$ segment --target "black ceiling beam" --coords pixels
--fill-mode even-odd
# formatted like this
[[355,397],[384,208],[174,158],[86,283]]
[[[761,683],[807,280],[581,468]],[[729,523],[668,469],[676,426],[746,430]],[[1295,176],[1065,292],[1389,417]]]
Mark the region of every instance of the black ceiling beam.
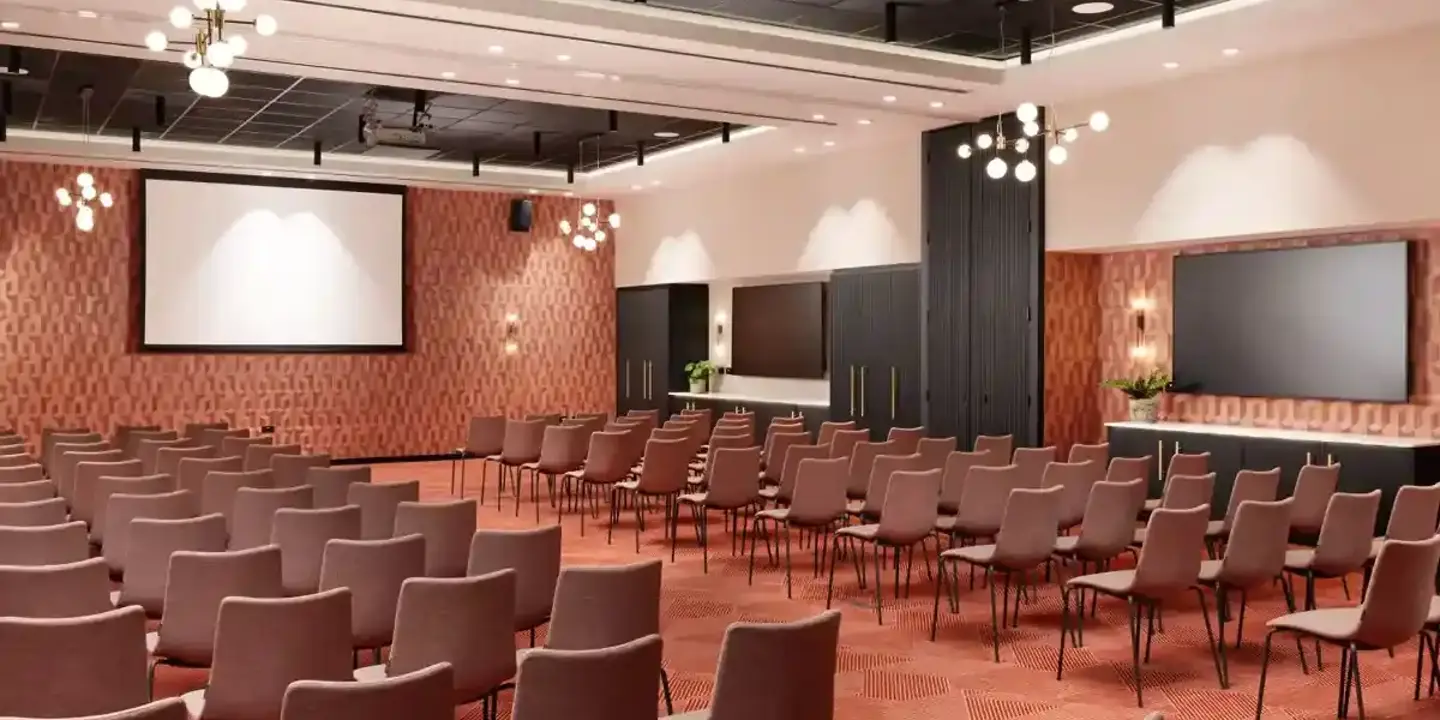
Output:
[[319,167],[322,163],[322,144],[321,140],[317,139],[313,143],[313,164]]
[[472,151],[471,160],[472,177],[478,177],[480,173],[480,163],[481,159],[479,151]]
[[644,166],[645,162],[645,143],[642,139],[641,141],[637,141],[636,146],[637,166]]
[[567,184],[573,184],[575,179],[575,162],[571,162],[567,164]]
[[898,38],[898,17],[899,3],[895,2],[886,2],[884,6],[884,42],[891,43],[897,42]]
[[13,111],[13,90],[11,82],[8,79],[0,83],[0,115],[10,115]]
[[608,113],[608,132],[614,133],[619,131],[619,112],[615,110],[610,110]]
[[729,143],[731,140],[731,127],[730,123],[722,123],[721,132],[722,143]]
[[8,71],[12,74],[18,74],[23,66],[23,57],[21,49],[17,47],[12,47],[9,53],[7,65]]
[[141,131],[138,125],[131,128],[131,151],[137,153],[141,151]]
[[543,154],[542,149],[542,131],[535,131],[532,133],[533,149],[533,153],[536,158],[542,157]]
[[420,120],[425,111],[425,106],[427,98],[427,93],[423,90],[415,90],[414,105],[412,113],[412,128],[418,128],[420,124]]
[[1033,63],[1033,31],[1031,26],[1027,25],[1021,28],[1020,47],[1020,60],[1022,65],[1029,65]]
[[167,120],[166,105],[166,99],[164,95],[156,95],[154,102],[155,123],[157,127],[163,128],[166,124]]
[[1168,29],[1176,27],[1176,9],[1175,0],[1163,0],[1162,5],[1162,28]]

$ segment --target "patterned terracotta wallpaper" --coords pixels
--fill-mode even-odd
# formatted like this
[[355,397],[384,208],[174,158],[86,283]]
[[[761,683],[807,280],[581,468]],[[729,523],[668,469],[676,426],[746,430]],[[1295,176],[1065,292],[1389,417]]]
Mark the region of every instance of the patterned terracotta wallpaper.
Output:
[[[119,423],[176,426],[188,421],[224,419],[237,426],[276,425],[279,439],[340,457],[378,457],[443,452],[458,446],[471,413],[613,410],[615,318],[613,242],[592,255],[575,249],[553,233],[560,219],[577,211],[576,200],[536,197],[534,232],[526,236],[507,232],[509,194],[411,188],[409,192],[407,283],[412,349],[406,354],[334,355],[178,355],[137,353],[139,300],[133,238],[139,225],[138,172],[114,169],[93,171],[100,186],[116,195],[116,207],[99,212],[94,233],[79,233],[54,201],[54,188],[72,181],[77,167],[0,161],[0,405],[0,422],[37,439],[42,426],[86,426],[104,431]],[[504,317],[511,312],[520,315],[519,354],[503,353]]]
[[1094,442],[1100,422],[1099,396],[1093,391],[1101,380],[1097,340],[1100,335],[1101,316],[1097,290],[1100,278],[1100,255],[1069,253],[1047,253],[1044,260],[1045,326],[1044,330],[1045,410],[1044,443],[1057,447],[1062,456],[1073,443]]
[[[1192,395],[1165,396],[1160,418],[1178,421],[1407,436],[1440,437],[1440,404],[1432,394],[1440,385],[1440,337],[1433,328],[1440,315],[1440,230],[1431,229],[1398,233],[1370,233],[1186,247],[1185,253],[1328,245],[1396,239],[1414,240],[1411,318],[1412,392],[1408,403],[1400,404]],[[1100,324],[1094,343],[1100,378],[1137,373],[1156,363],[1168,368],[1170,360],[1172,259],[1178,250],[1164,249],[1098,255],[1099,276],[1092,302],[1098,305]],[[1084,434],[1095,439],[1104,435],[1100,423],[1091,421],[1084,403],[1075,402],[1069,375],[1053,384],[1047,371],[1047,427],[1091,426]],[[1154,303],[1154,311],[1147,313],[1145,341],[1155,349],[1154,361],[1131,359],[1134,331],[1131,299],[1143,296]],[[1083,333],[1077,325],[1063,324],[1053,336],[1048,333],[1053,327],[1047,318],[1047,360],[1055,353],[1074,352],[1083,345]],[[1103,422],[1126,418],[1126,402],[1121,394],[1092,385]],[[1047,317],[1061,313],[1057,306],[1078,301],[1070,291],[1052,290],[1047,276]],[[1054,262],[1057,254],[1047,254],[1047,268],[1064,276],[1066,261]]]

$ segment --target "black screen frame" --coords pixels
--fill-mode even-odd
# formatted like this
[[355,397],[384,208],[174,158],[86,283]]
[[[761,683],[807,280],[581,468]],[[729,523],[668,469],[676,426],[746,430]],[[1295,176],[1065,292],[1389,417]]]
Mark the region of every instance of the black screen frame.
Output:
[[[243,355],[288,355],[328,354],[383,355],[408,353],[412,350],[411,281],[411,252],[409,194],[405,186],[386,184],[165,170],[147,168],[140,171],[138,195],[140,209],[134,247],[137,276],[138,301],[131,304],[137,311],[135,321],[138,332],[135,351],[147,354]],[[288,188],[395,195],[401,196],[401,309],[402,337],[400,345],[195,345],[153,344],[145,342],[145,325],[147,290],[146,233],[148,209],[147,186],[151,179],[186,182]]]

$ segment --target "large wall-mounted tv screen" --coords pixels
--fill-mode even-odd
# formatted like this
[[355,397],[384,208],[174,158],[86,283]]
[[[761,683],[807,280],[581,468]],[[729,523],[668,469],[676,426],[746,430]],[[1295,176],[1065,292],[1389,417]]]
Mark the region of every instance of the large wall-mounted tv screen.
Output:
[[732,294],[732,372],[738,375],[816,379],[825,377],[827,352],[825,328],[825,282],[811,282],[777,285],[735,287]]
[[1174,262],[1173,317],[1174,380],[1178,391],[1224,395],[1390,402],[1406,402],[1409,389],[1409,243],[1393,242],[1277,250],[1229,252],[1177,256]]

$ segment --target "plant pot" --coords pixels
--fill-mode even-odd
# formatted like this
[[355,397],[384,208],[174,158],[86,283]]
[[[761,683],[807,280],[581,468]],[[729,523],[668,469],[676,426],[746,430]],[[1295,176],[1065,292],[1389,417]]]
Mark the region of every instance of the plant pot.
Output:
[[1142,399],[1129,399],[1129,416],[1131,421],[1152,423],[1157,421],[1159,402],[1159,396]]
[[706,393],[708,384],[707,381],[702,379],[703,380],[691,380],[689,383],[689,390],[691,393],[700,394]]

